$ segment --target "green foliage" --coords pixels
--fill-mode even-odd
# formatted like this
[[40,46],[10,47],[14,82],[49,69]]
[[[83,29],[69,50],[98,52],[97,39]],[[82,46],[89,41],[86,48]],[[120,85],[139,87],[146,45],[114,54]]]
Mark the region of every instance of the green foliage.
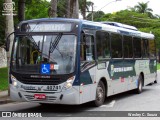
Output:
[[157,70],[160,70],[160,63],[157,63]]
[[[97,11],[99,12],[94,12],[93,15],[93,21],[102,21],[103,17],[105,14],[103,11]],[[89,13],[87,16],[88,21],[89,20],[92,20],[92,13]]]
[[[48,9],[50,5],[50,3],[48,1],[44,0],[26,0],[25,12],[25,16],[26,20],[33,19],[41,18],[45,18],[48,17]],[[3,7],[4,0],[0,0],[0,46],[4,45],[5,39],[5,16],[2,15]],[[18,15],[18,1],[20,0],[13,0],[14,3],[15,1],[15,10],[17,13]],[[18,17],[18,16],[14,16],[14,26],[17,26],[18,22],[19,24]]]
[[148,17],[148,14],[143,14],[128,10],[123,10],[116,13],[112,14],[105,14],[101,19],[101,21],[111,21],[118,22],[134,26],[136,27],[141,31],[149,33],[152,32],[155,36],[155,37],[157,48],[160,48],[160,19],[155,18],[153,19],[152,17],[152,19]]
[[25,13],[26,19],[27,20],[32,19],[43,18],[47,18],[48,16],[48,9],[50,5],[50,3],[48,1],[44,0],[33,0],[27,4],[26,5]]
[[5,90],[9,89],[8,88],[8,69],[6,68],[0,68],[0,91]]

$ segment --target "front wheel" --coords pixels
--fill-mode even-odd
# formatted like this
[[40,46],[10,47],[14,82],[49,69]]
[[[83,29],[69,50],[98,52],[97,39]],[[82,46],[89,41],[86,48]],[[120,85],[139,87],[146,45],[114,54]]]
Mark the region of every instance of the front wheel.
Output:
[[102,81],[100,81],[97,87],[96,92],[96,96],[95,101],[93,101],[94,106],[98,107],[99,106],[100,106],[104,103],[105,99],[105,87]]
[[138,79],[138,85],[136,91],[135,89],[136,93],[140,94],[142,92],[143,86],[143,79],[141,75],[140,75]]

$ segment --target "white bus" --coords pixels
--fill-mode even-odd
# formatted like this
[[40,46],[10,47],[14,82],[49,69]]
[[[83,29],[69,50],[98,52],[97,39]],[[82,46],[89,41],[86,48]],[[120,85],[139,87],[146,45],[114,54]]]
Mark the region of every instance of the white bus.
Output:
[[[94,105],[99,106],[103,104],[106,97],[134,89],[137,93],[141,93],[144,86],[150,83],[156,82],[156,52],[154,36],[153,34],[146,33],[138,31],[135,27],[113,22],[101,22],[101,23],[75,19],[57,18],[48,18],[44,19],[40,19],[25,21],[21,22],[14,33],[14,42],[12,50],[10,68],[10,76],[9,80],[10,86],[10,96],[13,101],[22,101],[35,102],[43,104],[68,104],[72,105],[77,104],[81,104],[92,101]],[[9,37],[6,46],[9,46]]]

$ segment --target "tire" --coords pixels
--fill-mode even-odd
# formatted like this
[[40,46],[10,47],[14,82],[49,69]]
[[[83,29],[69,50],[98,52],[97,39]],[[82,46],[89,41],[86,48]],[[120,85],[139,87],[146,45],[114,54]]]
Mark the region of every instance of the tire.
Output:
[[157,83],[157,80],[155,80],[154,83]]
[[93,100],[93,105],[97,107],[102,105],[104,103],[105,99],[105,87],[102,81],[100,81],[97,87],[96,92],[96,97],[94,101]]
[[140,94],[142,92],[143,88],[143,79],[141,75],[140,75],[138,79],[138,86],[136,90],[135,90],[137,94]]

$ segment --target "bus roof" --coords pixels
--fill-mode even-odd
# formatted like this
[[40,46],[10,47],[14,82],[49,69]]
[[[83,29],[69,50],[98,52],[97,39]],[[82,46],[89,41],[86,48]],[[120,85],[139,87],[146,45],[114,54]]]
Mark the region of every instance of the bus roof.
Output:
[[154,39],[154,35],[149,33],[145,33],[140,31],[139,32],[137,28],[133,26],[127,25],[121,23],[115,22],[96,22],[85,20],[78,19],[68,18],[42,18],[40,19],[36,19],[24,21],[23,21],[19,24],[22,25],[24,23],[30,22],[34,22],[55,21],[75,22],[80,23],[82,24],[82,28],[91,29],[97,29],[106,31],[111,32],[127,35],[132,36],[145,38],[150,39]]

